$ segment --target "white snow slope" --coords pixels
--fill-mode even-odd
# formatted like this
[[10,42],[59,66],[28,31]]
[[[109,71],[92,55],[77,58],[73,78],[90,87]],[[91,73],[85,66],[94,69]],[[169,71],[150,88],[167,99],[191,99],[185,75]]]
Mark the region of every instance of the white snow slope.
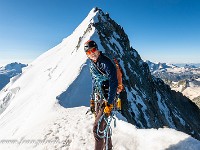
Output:
[[[83,50],[83,43],[92,37],[100,46],[100,41],[94,28],[84,33],[90,23],[97,19],[98,12],[94,12],[94,8],[85,19],[70,36],[63,40],[60,44],[43,54],[27,67],[19,78],[13,83],[6,86],[0,93],[0,102],[3,108],[0,117],[0,150],[60,150],[92,150],[94,146],[94,141],[92,129],[94,119],[92,115],[88,114],[85,114],[88,108],[89,98],[91,87],[91,83],[87,63],[87,58]],[[114,150],[152,150],[171,149],[192,150],[196,150],[200,149],[200,142],[186,134],[172,129],[137,129],[132,125],[123,120],[123,116],[117,118],[117,127],[113,129],[113,142]],[[76,49],[77,44],[81,35],[84,35],[80,44],[80,48]]]

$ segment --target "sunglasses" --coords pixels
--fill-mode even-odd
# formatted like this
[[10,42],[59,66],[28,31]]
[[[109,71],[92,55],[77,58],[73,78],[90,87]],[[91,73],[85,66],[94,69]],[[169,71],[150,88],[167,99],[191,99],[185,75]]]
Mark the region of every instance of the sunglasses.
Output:
[[94,47],[86,51],[86,54],[89,55],[97,51],[98,50]]

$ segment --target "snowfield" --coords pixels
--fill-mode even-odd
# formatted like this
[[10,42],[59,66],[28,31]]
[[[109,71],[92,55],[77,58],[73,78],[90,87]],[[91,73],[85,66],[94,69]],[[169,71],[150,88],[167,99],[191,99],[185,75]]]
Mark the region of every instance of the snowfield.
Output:
[[[38,124],[31,129],[21,133],[12,135],[8,139],[8,136],[5,136],[7,131],[4,132],[4,136],[10,141],[0,141],[0,149],[13,150],[33,150],[31,149],[38,150],[92,150],[94,146],[94,141],[92,129],[93,128],[94,116],[90,114],[86,115],[86,111],[90,108],[87,107],[63,108],[57,104],[56,104],[54,108],[54,113],[49,116],[46,120],[40,120],[42,123]],[[132,125],[124,121],[123,122],[124,118],[119,114],[117,114],[116,128],[115,129],[112,121],[113,137],[112,135],[114,150],[163,150],[167,149],[172,150],[199,150],[200,146],[200,142],[194,139],[188,135],[178,131],[171,129],[166,128],[154,129],[137,129]]]
[[[64,39],[61,43],[40,56],[25,69],[19,78],[16,79],[13,83],[6,86],[0,93],[0,102],[1,106],[0,111],[0,150],[92,150],[94,146],[94,140],[92,131],[94,119],[94,116],[86,113],[89,103],[91,89],[90,86],[91,81],[87,64],[87,58],[83,50],[83,43],[92,37],[100,46],[100,42],[98,35],[93,27],[88,29],[88,25],[98,19],[96,16],[98,12],[93,9],[89,14],[70,36]],[[120,114],[116,114],[117,122],[116,128],[113,127],[113,142],[114,150],[162,150],[166,149],[173,150],[177,149],[184,150],[200,150],[200,141],[199,141],[184,133],[171,129],[166,128],[160,129],[136,129],[134,125],[127,123],[125,119]],[[79,44],[80,35],[83,35],[80,42]]]

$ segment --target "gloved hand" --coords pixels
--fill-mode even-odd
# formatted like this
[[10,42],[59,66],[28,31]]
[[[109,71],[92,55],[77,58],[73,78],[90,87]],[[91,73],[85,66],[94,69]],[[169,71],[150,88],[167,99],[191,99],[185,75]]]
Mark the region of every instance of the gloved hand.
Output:
[[94,100],[91,99],[90,102],[90,110],[93,114],[95,111],[95,104]]
[[108,116],[109,116],[113,108],[113,104],[109,104],[107,101],[105,104],[104,113]]

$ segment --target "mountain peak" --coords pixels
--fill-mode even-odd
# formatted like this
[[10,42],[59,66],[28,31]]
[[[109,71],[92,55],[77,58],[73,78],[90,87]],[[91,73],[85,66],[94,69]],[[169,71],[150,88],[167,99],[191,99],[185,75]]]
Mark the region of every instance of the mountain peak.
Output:
[[165,126],[185,132],[195,137],[200,139],[199,131],[200,115],[199,109],[197,108],[181,95],[173,92],[162,81],[151,76],[148,66],[141,58],[137,51],[131,47],[129,39],[123,28],[112,19],[107,12],[106,15],[100,8],[93,8],[88,15],[74,31],[71,35],[66,38],[59,44],[38,57],[35,61],[31,63],[17,80],[3,91],[0,92],[0,100],[1,108],[4,110],[0,116],[0,132],[6,131],[5,135],[0,134],[5,140],[9,137],[24,137],[28,136],[30,132],[39,128],[43,129],[47,127],[46,120],[50,121],[52,117],[59,115],[61,109],[67,109],[69,112],[73,107],[88,106],[91,92],[91,79],[88,66],[89,62],[83,48],[85,42],[90,39],[94,40],[98,45],[99,50],[105,52],[107,56],[117,58],[122,69],[123,75],[123,82],[126,90],[120,96],[122,100],[122,113],[126,118],[128,122],[139,128],[160,128]]

